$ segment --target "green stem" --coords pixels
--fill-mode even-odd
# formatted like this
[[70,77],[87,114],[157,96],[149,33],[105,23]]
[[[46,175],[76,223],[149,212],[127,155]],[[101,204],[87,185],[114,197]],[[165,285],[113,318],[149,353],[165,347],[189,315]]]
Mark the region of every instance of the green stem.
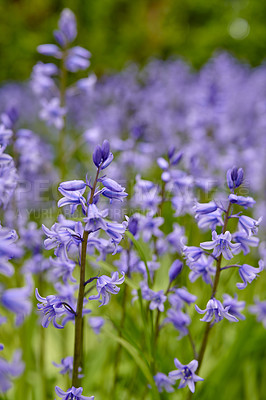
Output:
[[[203,361],[203,359],[207,345],[210,331],[212,326],[210,321],[208,322],[206,326],[204,334],[199,353],[197,373],[199,373],[199,371]],[[221,269],[222,256],[222,252],[217,260],[217,264],[215,277],[212,292],[211,294],[211,298],[215,297],[215,296],[219,282]],[[230,212],[232,204],[230,202],[227,210],[225,216],[224,224],[222,232],[224,234],[226,231]],[[187,400],[189,400],[192,398],[193,393],[190,391]]]
[[[82,365],[83,345],[83,314],[82,316],[83,308],[83,303],[85,291],[85,276],[86,262],[87,246],[89,231],[84,230],[82,242],[81,254],[80,271],[79,289],[77,306],[75,320],[75,329],[74,350],[73,371],[72,382],[72,386],[76,387],[76,388],[80,386],[80,380],[78,376],[79,374],[79,369]],[[100,171],[100,166],[97,171],[94,183],[90,195],[89,204],[92,204],[98,178]]]

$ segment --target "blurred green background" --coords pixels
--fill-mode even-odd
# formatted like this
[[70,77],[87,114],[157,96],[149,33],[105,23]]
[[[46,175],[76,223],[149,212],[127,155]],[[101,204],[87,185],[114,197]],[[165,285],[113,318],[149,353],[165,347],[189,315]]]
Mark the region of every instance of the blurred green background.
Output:
[[53,42],[53,31],[56,27],[60,11],[65,7],[71,8],[77,16],[79,32],[78,43],[91,51],[93,55],[92,62],[93,70],[99,75],[105,72],[122,69],[127,62],[131,61],[143,64],[151,57],[167,58],[173,55],[181,55],[197,69],[207,61],[216,49],[225,49],[241,60],[257,65],[261,63],[266,53],[266,1],[258,0],[97,0],[0,0],[0,47],[1,59],[0,80],[24,80],[28,78],[33,65],[39,58],[35,50],[39,44]]

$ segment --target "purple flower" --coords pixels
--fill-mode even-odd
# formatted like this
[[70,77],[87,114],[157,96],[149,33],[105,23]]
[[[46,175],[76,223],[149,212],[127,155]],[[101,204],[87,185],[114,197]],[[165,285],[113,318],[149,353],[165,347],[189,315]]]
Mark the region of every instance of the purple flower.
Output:
[[234,204],[237,204],[244,207],[246,209],[253,206],[256,202],[252,197],[236,196],[238,195],[234,194],[231,193],[228,198],[229,198],[229,201]]
[[9,363],[4,358],[0,357],[0,393],[4,393],[10,389],[12,387],[11,380],[12,377],[17,377],[23,373],[25,365],[24,364],[21,360],[21,351],[16,351],[13,356],[13,360]]
[[16,326],[21,325],[24,320],[25,316],[29,315],[31,311],[32,306],[30,298],[32,291],[32,280],[29,274],[26,276],[27,286],[23,287],[8,289],[3,292],[0,297],[0,300],[3,306],[8,310],[16,314]]
[[76,38],[77,34],[77,32],[76,19],[74,14],[70,9],[66,8],[61,13],[58,25],[61,33],[64,37],[67,42],[71,42]]
[[164,291],[162,290],[161,290],[157,292],[153,292],[152,296],[151,297],[151,301],[149,306],[150,310],[158,309],[161,312],[165,311],[164,310],[164,303],[167,299],[168,298],[164,295]]
[[41,54],[48,56],[51,56],[59,59],[62,57],[62,53],[57,45],[53,44],[42,44],[44,45],[40,45],[37,47],[37,51]]
[[198,223],[199,228],[202,229],[208,229],[215,230],[217,226],[223,226],[224,224],[222,216],[222,211],[219,209],[216,210],[216,211],[204,214],[205,213],[196,214],[196,219]]
[[245,317],[241,312],[245,307],[245,301],[238,301],[237,299],[237,295],[235,294],[234,298],[227,294],[223,294],[223,300],[224,298],[223,305],[225,308],[229,306],[230,308],[229,310],[231,315],[235,316],[236,318],[244,320],[245,318]]
[[103,146],[98,145],[96,146],[94,151],[93,154],[93,161],[95,165],[97,168],[101,167],[101,169],[104,169],[108,167],[112,161],[113,159],[113,155],[114,154],[110,153],[110,145],[108,141],[106,140],[105,139],[102,145]]
[[38,310],[43,314],[42,321],[42,325],[45,329],[49,326],[50,322],[52,322],[55,328],[61,329],[64,327],[63,326],[57,323],[56,319],[61,317],[62,315],[66,313],[66,309],[64,307],[62,303],[62,301],[59,297],[52,295],[50,295],[45,298],[41,297],[39,294],[38,289],[36,289],[35,292],[36,297],[39,302],[37,305]]
[[176,278],[181,272],[183,267],[183,263],[178,259],[174,261],[169,270],[169,274],[168,272],[170,282],[174,281]]
[[244,231],[238,231],[233,234],[232,237],[234,241],[240,244],[240,248],[233,253],[237,254],[241,252],[242,250],[245,256],[246,255],[250,252],[249,246],[250,247],[258,247],[259,243],[259,238],[252,236],[248,236],[246,232]]
[[262,323],[265,329],[266,329],[266,299],[265,301],[261,301],[257,298],[255,298],[255,305],[253,305],[249,307],[249,311],[251,314],[255,314],[257,317],[257,321]]
[[[72,377],[73,369],[73,358],[72,356],[68,356],[62,359],[60,364],[58,364],[54,362],[53,363],[54,366],[61,369],[60,374],[65,375],[63,374],[68,374],[70,379]],[[81,367],[79,367],[79,372],[81,372]],[[79,378],[83,377],[81,376],[83,375],[79,375]]]
[[76,388],[72,386],[72,388],[71,388],[65,392],[60,388],[57,385],[55,388],[56,395],[57,394],[61,399],[66,400],[94,400],[94,396],[89,397],[85,396],[82,395],[83,388],[82,387]]
[[189,316],[181,311],[182,310],[176,310],[172,308],[171,308],[167,310],[167,316],[164,320],[164,323],[172,323],[175,329],[179,331],[180,334],[179,339],[188,334],[188,331],[187,326],[189,326],[191,322],[191,320]]
[[88,216],[83,219],[86,224],[84,229],[90,232],[94,232],[100,229],[105,230],[107,230],[107,224],[105,220],[104,219],[108,214],[108,209],[102,210],[104,211],[99,211],[96,205],[94,204],[89,204],[88,207],[87,215]]
[[204,249],[203,251],[200,247],[192,246],[184,246],[183,248],[183,252],[187,260],[192,261],[197,261],[204,253]]
[[264,267],[264,263],[263,260],[259,260],[259,267],[257,268],[251,266],[247,264],[245,264],[239,267],[239,274],[243,282],[244,283],[237,283],[236,285],[238,289],[243,289],[247,287],[247,283],[251,283],[257,276],[259,272],[263,271]]
[[242,184],[243,180],[243,170],[242,168],[236,169],[238,168],[234,167],[233,168],[228,170],[227,173],[227,184],[230,190],[234,190],[233,189],[238,187]]
[[220,321],[224,318],[228,319],[231,322],[236,322],[239,320],[234,316],[230,314],[229,315],[230,306],[228,306],[224,308],[222,304],[219,300],[213,298],[208,301],[206,309],[202,310],[196,305],[195,306],[196,311],[201,314],[207,313],[206,314],[202,319],[199,319],[204,322],[211,322],[214,316],[214,323],[218,323]]
[[91,53],[87,50],[79,46],[76,46],[68,50],[68,52],[67,56],[65,60],[65,66],[67,70],[74,73],[80,71],[78,70],[83,70],[87,69],[90,65],[89,57],[90,58],[91,57]]
[[58,207],[63,207],[61,206],[70,205],[71,207],[71,213],[73,214],[78,206],[80,204],[85,215],[87,211],[86,200],[83,196],[84,193],[86,189],[86,183],[81,180],[75,180],[73,181],[62,182],[59,186],[58,190],[64,197],[58,201]]
[[118,293],[120,289],[115,285],[119,285],[123,283],[125,278],[125,274],[123,272],[121,278],[119,278],[119,276],[118,272],[113,272],[111,278],[105,275],[98,277],[96,287],[98,294],[93,296],[89,296],[89,300],[98,300],[101,298],[101,302],[100,306],[102,306],[108,304],[110,300],[110,293],[112,294],[116,294]]
[[249,236],[251,236],[253,234],[257,234],[259,225],[262,220],[262,217],[261,217],[257,220],[247,216],[241,215],[239,218],[239,224],[247,234]]
[[211,213],[217,210],[217,204],[213,201],[212,201],[208,203],[196,203],[196,206],[195,204],[194,208],[196,215],[200,215],[207,214]]
[[207,250],[214,249],[213,254],[213,256],[217,257],[221,254],[223,255],[226,260],[231,260],[229,259],[233,258],[233,253],[239,249],[240,248],[240,244],[236,243],[237,244],[231,243],[231,235],[229,231],[227,231],[223,234],[218,235],[216,231],[212,231],[212,241],[201,243],[200,245],[202,248]]
[[189,274],[189,278],[191,282],[195,282],[200,276],[206,284],[208,284],[212,285],[212,281],[211,276],[215,275],[216,269],[213,265],[213,261],[214,261],[212,257],[206,257],[203,253],[197,261],[194,261],[188,260],[188,265],[191,270]]
[[103,326],[105,322],[104,318],[100,317],[92,317],[88,319],[90,326],[93,330],[96,335],[100,334],[101,329]]
[[199,381],[203,381],[204,379],[196,375],[195,372],[197,370],[198,366],[198,362],[197,360],[193,360],[187,365],[182,365],[176,357],[174,361],[177,370],[171,371],[169,374],[169,378],[177,380],[179,379],[181,380],[178,388],[183,388],[187,386],[188,386],[191,392],[194,393],[195,389],[195,382]]
[[40,117],[41,119],[46,121],[49,126],[52,125],[56,127],[56,129],[60,130],[63,128],[64,124],[64,118],[63,118],[66,112],[65,108],[60,107],[60,99],[55,97],[48,101],[44,99],[42,101],[42,108],[40,112]]
[[168,376],[164,374],[159,372],[154,376],[154,380],[159,392],[161,392],[164,390],[169,393],[174,392],[174,388],[171,386],[175,384],[175,380],[173,378],[169,378]]

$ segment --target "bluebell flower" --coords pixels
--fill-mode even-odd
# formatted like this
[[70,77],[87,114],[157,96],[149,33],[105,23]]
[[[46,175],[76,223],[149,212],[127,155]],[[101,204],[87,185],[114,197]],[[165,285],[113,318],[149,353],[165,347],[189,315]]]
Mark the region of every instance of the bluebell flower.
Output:
[[167,310],[167,316],[164,320],[164,323],[171,323],[174,327],[175,329],[179,331],[179,339],[188,334],[188,329],[186,328],[190,325],[191,321],[190,316],[178,309],[178,310],[171,308]]
[[32,74],[31,77],[31,86],[35,94],[42,97],[46,96],[46,93],[49,93],[55,89],[55,83],[53,79],[53,76],[58,74],[58,69],[56,65],[52,63],[46,63],[38,62],[33,68]]
[[169,372],[169,378],[177,380],[180,379],[179,389],[188,386],[191,392],[194,393],[195,389],[195,382],[201,381],[205,380],[204,379],[196,375],[195,373],[198,367],[198,361],[196,360],[192,360],[188,365],[184,365],[180,363],[180,361],[176,358],[175,357],[174,362],[177,369],[178,370],[176,370]]
[[242,229],[246,232],[248,236],[251,236],[253,234],[257,234],[259,225],[262,220],[262,217],[261,217],[257,220],[247,216],[241,215],[239,218],[239,224]]
[[247,231],[237,231],[239,232],[235,232],[232,236],[232,238],[235,242],[240,244],[240,245],[239,249],[234,251],[234,254],[239,254],[242,250],[245,256],[246,255],[250,252],[250,248],[248,247],[258,247],[259,243],[259,238],[258,238],[254,236],[247,236],[249,235],[245,232]]
[[171,266],[168,273],[170,282],[174,281],[176,278],[181,272],[183,267],[183,263],[178,259],[174,261]]
[[44,45],[39,45],[37,48],[38,53],[43,54],[41,55],[51,56],[59,59],[62,57],[62,53],[57,45],[53,44],[42,44]]
[[[76,19],[74,14],[70,9],[66,8],[61,13],[58,25],[61,33],[64,37],[66,42],[70,43],[71,42],[76,38],[77,34],[77,32]],[[62,47],[62,41],[60,44]]]
[[90,326],[93,330],[96,335],[100,334],[102,328],[105,322],[104,318],[95,316],[97,317],[90,317],[88,320]]
[[0,393],[4,393],[6,392],[12,387],[11,378],[20,376],[23,372],[25,367],[24,363],[21,360],[21,351],[16,351],[13,356],[13,360],[10,363],[7,361],[2,357],[0,357]]
[[235,166],[227,171],[227,184],[230,190],[232,190],[240,186],[243,182],[243,169],[241,168],[237,169]]
[[164,303],[167,299],[168,298],[164,295],[164,291],[163,290],[159,290],[161,291],[155,292],[153,291],[151,298],[150,304],[149,306],[150,310],[158,309],[161,312],[165,311],[164,310]]
[[[65,375],[63,374],[68,374],[69,378],[72,378],[73,370],[73,358],[72,356],[68,356],[62,359],[60,364],[58,364],[54,362],[53,363],[54,366],[61,369],[60,372],[60,374]],[[79,373],[79,378],[81,378],[84,376],[80,374]],[[81,367],[79,367],[79,372],[81,372]]]
[[105,220],[104,219],[108,214],[108,209],[102,210],[104,211],[99,211],[99,210],[95,204],[88,204],[87,216],[83,219],[86,224],[85,226],[85,230],[92,232],[98,231],[99,229],[106,230],[107,230],[107,224]]
[[103,146],[97,145],[95,148],[93,154],[93,161],[96,167],[99,168],[104,169],[108,167],[112,161],[113,159],[113,155],[110,151],[110,145],[108,141],[106,140],[105,139],[102,145]]
[[136,236],[138,232],[139,229],[138,228],[139,222],[138,217],[137,219],[134,215],[128,219],[128,231],[134,236]]
[[121,224],[116,222],[108,222],[110,221],[106,222],[107,228],[105,231],[107,235],[111,238],[112,242],[116,245],[119,244],[123,237],[123,233],[124,234],[127,227],[127,222],[125,221],[124,220]]
[[0,124],[0,153],[3,153],[9,143],[11,138],[12,138],[13,133],[11,129],[6,128],[3,124]]
[[154,236],[158,238],[163,236],[163,232],[158,228],[164,223],[164,218],[162,217],[154,217],[151,215],[144,215],[139,221],[140,228],[142,235],[142,237],[145,242],[147,242],[152,238],[150,237]]
[[60,130],[63,128],[64,124],[64,116],[66,112],[66,109],[60,106],[60,102],[59,98],[55,97],[48,101],[44,99],[43,99],[41,104],[42,106],[41,110],[39,115],[42,120],[46,121],[47,125],[51,126],[49,125],[55,126],[56,129]]
[[164,390],[169,393],[174,392],[174,388],[171,386],[175,384],[175,380],[162,373],[158,372],[154,377],[154,380],[159,392],[161,393]]
[[87,69],[90,65],[90,61],[89,60],[91,56],[91,53],[87,50],[86,49],[79,46],[75,46],[68,50],[67,55],[65,59],[65,66],[67,70],[74,73],[80,71],[78,70],[83,70]]
[[203,251],[200,247],[192,246],[183,246],[183,250],[184,256],[185,256],[187,260],[196,261],[204,254],[204,249]]
[[265,329],[266,329],[266,300],[262,301],[259,300],[259,298],[255,298],[254,300],[255,304],[249,307],[249,311],[251,314],[255,314],[257,317],[257,321],[262,323]]
[[12,107],[6,109],[1,115],[1,121],[4,126],[9,129],[12,129],[17,121],[19,117],[19,113],[17,108],[13,106],[10,106]]
[[72,274],[75,268],[76,264],[74,261],[68,258],[63,254],[61,255],[63,256],[55,258],[54,260],[51,256],[50,258],[50,262],[52,267],[49,272],[50,279],[53,281],[57,281],[60,277],[64,281],[62,282],[67,283],[68,280],[72,282],[76,282],[76,280],[73,276]]
[[17,185],[18,179],[17,171],[14,164],[12,157],[7,154],[1,154],[1,151],[0,153],[0,207],[6,208],[12,196]]
[[213,212],[217,210],[217,204],[213,201],[208,202],[210,203],[198,203],[198,201],[194,207],[194,210],[196,214],[197,215],[208,214]]
[[21,325],[25,317],[30,314],[32,306],[30,298],[32,293],[32,280],[29,274],[26,277],[26,286],[17,288],[8,289],[3,291],[0,296],[0,301],[3,306],[8,310],[12,312],[16,315],[16,324],[17,326]]
[[49,250],[55,247],[55,255],[57,256],[61,254],[62,252],[65,253],[65,257],[67,257],[67,251],[79,249],[80,245],[82,241],[83,231],[83,227],[81,222],[75,222],[70,220],[66,220],[62,214],[58,218],[58,222],[56,223],[49,229],[44,225],[41,226],[45,234],[48,238],[44,240],[44,245],[45,249]]
[[253,206],[256,202],[252,197],[249,197],[239,196],[235,194],[231,193],[228,198],[229,198],[229,201],[233,204],[237,204],[244,207],[246,209]]
[[241,312],[245,307],[245,301],[238,301],[237,296],[237,294],[234,295],[234,298],[227,294],[223,294],[223,304],[224,308],[228,307],[229,305],[230,309],[229,310],[231,315],[232,315],[239,319],[243,320],[246,318],[245,317]]
[[38,310],[43,314],[42,319],[42,325],[45,329],[49,326],[50,322],[52,322],[55,328],[61,329],[64,327],[58,323],[56,319],[62,317],[66,312],[66,310],[63,304],[62,305],[62,301],[59,297],[52,295],[50,295],[45,298],[39,295],[38,289],[36,289],[35,294],[37,299],[40,303],[37,304]]
[[169,243],[170,247],[170,252],[173,253],[178,252],[176,253],[182,254],[184,246],[187,241],[187,239],[185,235],[185,231],[183,226],[182,228],[179,224],[175,223],[173,225],[173,231],[168,235],[167,236],[167,242]]
[[206,284],[208,284],[212,285],[212,281],[211,277],[215,275],[216,269],[213,265],[213,261],[214,261],[212,257],[207,257],[203,254],[195,261],[188,260],[187,264],[191,270],[189,274],[189,278],[191,282],[195,282],[200,276]]
[[72,386],[72,388],[71,388],[65,392],[60,388],[57,386],[56,385],[55,390],[56,394],[63,400],[94,400],[94,396],[89,397],[85,396],[82,395],[83,388],[82,387],[76,388]]
[[238,243],[231,243],[231,235],[229,231],[227,231],[223,234],[218,235],[216,231],[212,231],[212,241],[206,242],[201,243],[200,246],[204,249],[209,250],[214,249],[212,254],[216,257],[220,256],[221,253],[226,260],[230,260],[233,256],[234,252],[238,250],[240,248],[240,244]]
[[230,305],[224,308],[222,304],[219,300],[213,298],[209,300],[207,304],[206,309],[202,310],[196,305],[195,306],[196,311],[201,314],[205,314],[205,316],[199,320],[206,322],[211,322],[214,316],[214,323],[218,323],[220,321],[224,318],[228,319],[231,322],[237,322],[238,320],[237,318],[229,313],[230,309]]
[[202,213],[196,214],[196,218],[198,225],[200,229],[208,229],[215,230],[217,226],[223,226],[224,224],[222,216],[222,211],[221,209],[217,209],[216,211],[208,213]]
[[110,294],[116,294],[118,293],[120,289],[115,285],[119,285],[123,283],[125,278],[125,274],[123,272],[121,278],[119,278],[118,272],[113,272],[111,278],[105,275],[100,276],[97,280],[96,287],[98,294],[89,297],[89,300],[100,300],[101,302],[100,306],[102,306],[108,304],[110,300]]
[[64,197],[58,201],[58,207],[61,207],[66,205],[70,205],[71,207],[71,213],[74,213],[80,204],[85,215],[87,211],[86,200],[83,196],[84,193],[86,189],[86,183],[81,180],[73,180],[75,181],[62,182],[59,186],[58,190]]
[[237,283],[236,285],[238,289],[243,289],[247,287],[247,283],[251,283],[255,278],[257,278],[258,273],[264,270],[264,264],[263,260],[259,260],[259,267],[257,268],[251,266],[247,264],[244,264],[239,267],[239,274],[243,282],[244,283]]

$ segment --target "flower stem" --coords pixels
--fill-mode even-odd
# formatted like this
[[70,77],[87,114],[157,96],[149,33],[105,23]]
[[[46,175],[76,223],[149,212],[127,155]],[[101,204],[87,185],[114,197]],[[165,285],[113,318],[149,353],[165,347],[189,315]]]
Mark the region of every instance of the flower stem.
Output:
[[[210,331],[212,326],[212,322],[208,322],[206,326],[204,334],[199,353],[197,373],[199,373],[199,371],[203,361],[203,359],[207,345]],[[213,286],[211,296],[211,298],[215,297],[215,296],[219,282],[221,269],[222,253],[221,253],[217,260],[216,272]],[[226,231],[230,212],[232,204],[230,202],[229,205],[226,211],[222,233],[224,234]],[[193,393],[190,391],[187,400],[189,400],[192,398]]]
[[[80,268],[80,272],[79,289],[75,320],[75,329],[74,350],[73,371],[72,382],[72,386],[76,387],[76,388],[80,386],[79,369],[82,365],[83,345],[83,303],[85,291],[85,277],[86,261],[87,247],[88,237],[91,232],[84,230],[82,242],[81,255]],[[92,204],[97,182],[100,171],[100,166],[97,171],[94,183],[90,195],[89,204]]]

